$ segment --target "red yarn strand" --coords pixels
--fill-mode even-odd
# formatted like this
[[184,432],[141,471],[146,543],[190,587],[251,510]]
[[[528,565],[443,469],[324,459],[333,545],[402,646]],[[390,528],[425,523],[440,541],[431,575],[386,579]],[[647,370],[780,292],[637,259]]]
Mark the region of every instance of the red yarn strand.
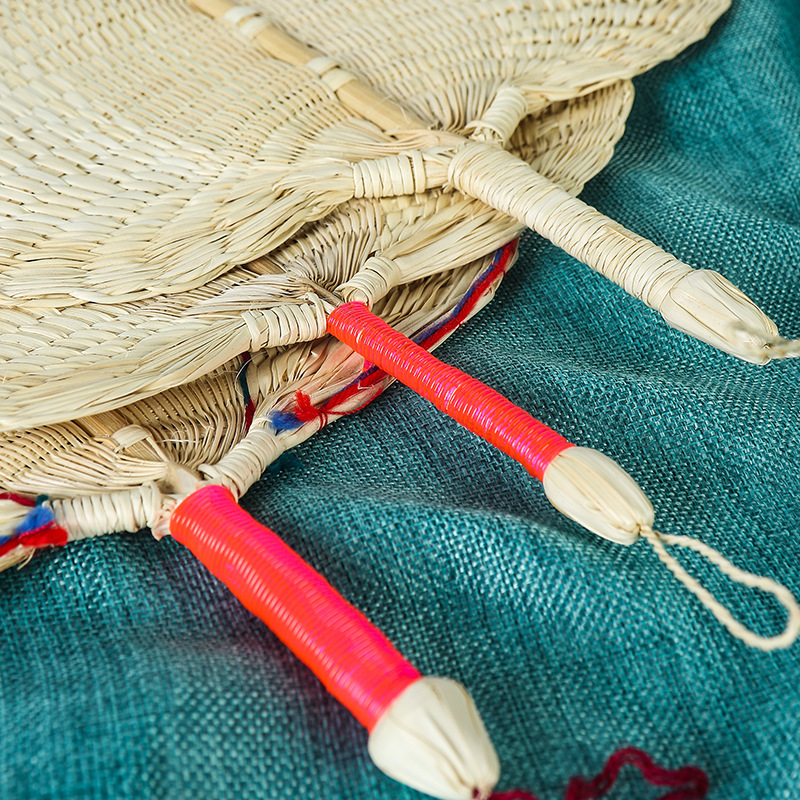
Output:
[[[655,764],[647,753],[636,748],[623,748],[614,753],[607,761],[601,773],[589,780],[579,776],[573,777],[568,784],[564,800],[596,800],[606,795],[614,786],[622,768],[627,765],[635,766],[641,773],[644,780],[653,785],[676,789],[662,796],[659,800],[702,800],[706,797],[709,785],[706,773],[698,767],[692,765],[674,769],[668,769]],[[537,800],[536,796],[521,790],[516,789],[492,794],[490,800]]]
[[66,530],[52,523],[43,527],[22,534],[0,545],[0,557],[20,546],[37,548],[36,549],[53,546],[65,546],[68,540],[68,534]]
[[0,492],[0,500],[5,500],[12,501],[20,505],[31,508],[35,507],[36,503],[35,499],[27,496],[18,494],[17,493],[2,491],[4,492]]
[[641,773],[643,778],[652,785],[675,788],[675,790],[662,796],[659,800],[701,800],[706,796],[708,789],[708,779],[704,771],[697,767],[691,766],[670,770],[655,764],[647,753],[635,748],[625,748],[613,754],[608,760],[602,772],[593,779],[588,781],[581,777],[571,778],[564,800],[595,800],[605,795],[615,783],[622,768],[627,765],[635,766]]
[[[295,397],[296,403],[294,414],[299,421],[307,422],[320,417],[326,425],[330,418],[355,413],[367,406],[384,388],[380,385],[386,376],[385,372],[373,366],[369,360],[365,358],[364,371],[357,381],[337,393],[319,407],[312,406],[309,396],[299,391]],[[441,323],[423,331],[415,341],[427,350],[431,349],[443,339],[463,324],[489,289],[503,276],[516,258],[518,240],[514,240],[499,251],[491,267],[485,271],[458,305],[450,317]],[[359,406],[345,411],[339,410],[352,396],[371,386],[376,386],[376,393]]]

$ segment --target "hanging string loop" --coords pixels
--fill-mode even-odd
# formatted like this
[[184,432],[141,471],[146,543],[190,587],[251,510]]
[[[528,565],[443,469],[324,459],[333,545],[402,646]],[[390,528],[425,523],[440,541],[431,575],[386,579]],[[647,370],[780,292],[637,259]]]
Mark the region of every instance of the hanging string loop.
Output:
[[[664,534],[643,526],[639,532],[651,545],[661,561],[684,586],[697,597],[700,601],[733,636],[749,646],[765,652],[789,648],[800,634],[800,606],[790,590],[773,579],[748,572],[737,567],[708,544],[688,536]],[[746,587],[759,589],[772,595],[787,610],[788,618],[783,632],[774,636],[761,636],[736,619],[727,607],[714,597],[712,593],[686,571],[682,565],[667,551],[666,546],[675,546],[690,549],[705,558],[731,580]]]

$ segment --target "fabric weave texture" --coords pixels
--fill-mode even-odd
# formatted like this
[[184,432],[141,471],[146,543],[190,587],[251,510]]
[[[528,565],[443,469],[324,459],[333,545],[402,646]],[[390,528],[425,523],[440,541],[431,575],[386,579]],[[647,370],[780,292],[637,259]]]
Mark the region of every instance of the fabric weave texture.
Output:
[[[366,409],[331,426],[273,466],[242,502],[245,508],[276,531],[374,621],[423,673],[453,676],[469,686],[504,765],[499,788],[524,787],[545,800],[560,799],[571,774],[594,775],[614,750],[631,744],[667,767],[695,763],[709,773],[711,800],[800,799],[800,646],[765,656],[734,641],[666,571],[644,542],[628,548],[599,540],[558,514],[524,470],[396,384]],[[177,543],[141,532],[86,541],[38,555],[27,567],[0,575],[0,645],[6,681],[0,700],[0,796],[24,800],[110,798],[409,800],[422,796],[380,775],[366,756],[366,734],[292,655]],[[533,234],[523,240],[521,257],[492,304],[437,352],[440,357],[483,380],[576,443],[601,449],[630,471],[653,501],[660,530],[699,536],[743,568],[777,578],[800,594],[800,362],[747,365],[667,328],[656,314]],[[737,1],[701,44],[636,80],[637,97],[626,133],[612,162],[581,195],[586,201],[695,266],[718,269],[764,308],[787,336],[800,337],[800,8],[796,0]],[[781,630],[784,612],[766,595],[732,586],[691,553],[678,556],[742,618],[764,634]],[[630,771],[610,796],[618,800],[648,800],[660,794]]]

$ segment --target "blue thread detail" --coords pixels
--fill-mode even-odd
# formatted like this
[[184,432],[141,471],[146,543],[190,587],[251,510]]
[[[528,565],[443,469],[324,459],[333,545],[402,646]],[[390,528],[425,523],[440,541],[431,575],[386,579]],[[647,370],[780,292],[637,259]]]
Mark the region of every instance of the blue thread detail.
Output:
[[[411,339],[416,343],[423,346],[427,340],[459,314],[467,302],[483,284],[486,278],[500,263],[510,244],[497,250],[490,265],[475,279],[466,293],[450,313],[433,322]],[[330,403],[339,394],[348,390],[379,371],[377,367],[373,365],[360,374],[329,400]],[[277,432],[284,430],[293,430],[303,424],[295,418],[295,422],[291,427],[287,425],[280,429],[273,423]],[[274,412],[270,417],[271,422],[274,415],[281,415],[281,418],[295,416],[287,412]]]
[[14,536],[18,536],[47,526],[55,521],[54,513],[49,507],[42,505],[38,505],[29,512],[18,526],[14,530]]
[[302,423],[294,413],[285,411],[274,411],[269,414],[269,420],[274,430],[278,433],[294,430],[300,427]]

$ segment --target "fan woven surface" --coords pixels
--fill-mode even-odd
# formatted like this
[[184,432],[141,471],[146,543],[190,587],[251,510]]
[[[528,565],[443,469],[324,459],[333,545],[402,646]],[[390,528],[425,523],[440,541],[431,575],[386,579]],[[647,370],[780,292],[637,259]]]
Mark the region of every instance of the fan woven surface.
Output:
[[[386,318],[411,335],[452,309],[486,264],[487,254],[520,231],[519,225],[470,198],[421,183],[419,163],[388,187],[362,187],[362,198],[340,188],[339,166],[420,149],[430,175],[452,136],[491,124],[495,99],[510,85],[521,93],[529,112],[506,146],[572,193],[607,162],[631,104],[628,78],[701,36],[725,4],[710,2],[690,10],[673,3],[577,5],[434,6],[419,31],[419,8],[378,4],[269,6],[270,19],[425,119],[431,128],[389,135],[353,116],[338,102],[330,66],[296,67],[269,57],[252,40],[265,21],[256,8],[215,20],[182,2],[155,4],[129,0],[111,6],[95,3],[7,8],[3,70],[6,138],[0,143],[4,223],[0,243],[0,351],[4,358],[0,422],[7,432],[0,448],[0,479],[7,490],[51,495],[60,521],[73,537],[156,524],[186,487],[201,479],[224,483],[241,495],[279,453],[319,428],[319,420],[289,432],[273,430],[271,413],[288,409],[298,389],[319,404],[358,376],[361,366],[338,346],[320,343],[333,296],[357,286]],[[390,279],[371,269],[375,260],[396,270]],[[376,45],[391,27],[396,33],[390,44]],[[329,43],[317,39],[331,18]],[[361,394],[346,412],[370,399]]]
[[[279,454],[320,428],[322,418],[288,431],[275,430],[272,413],[291,410],[297,390],[305,392],[317,406],[350,384],[365,368],[362,360],[336,341],[319,341],[325,330],[325,305],[304,280],[310,277],[316,286],[331,289],[351,274],[355,263],[378,242],[407,241],[415,236],[415,225],[455,206],[459,215],[480,205],[459,196],[431,192],[417,197],[353,202],[262,259],[236,268],[200,288],[136,305],[105,306],[100,316],[109,331],[116,325],[143,332],[148,324],[195,328],[196,341],[183,360],[190,372],[209,350],[229,354],[250,352],[252,328],[267,321],[275,340],[245,360],[239,356],[225,361],[210,374],[123,407],[78,419],[3,433],[0,439],[0,485],[11,491],[50,495],[58,518],[74,538],[155,524],[174,504],[170,495],[201,479],[222,483],[241,496]],[[520,128],[512,147],[574,192],[607,161],[622,130],[632,96],[630,84],[623,80],[583,98],[555,103],[536,113]],[[375,304],[376,311],[411,336],[452,309],[491,260],[491,256],[444,270],[434,241],[430,255],[433,275],[399,286]],[[156,333],[165,342],[159,350],[142,355],[132,346],[129,360],[143,358],[153,374],[162,375],[162,359],[174,359],[175,344],[159,329]],[[498,220],[496,245],[518,232],[518,226],[489,211],[490,219]],[[375,394],[367,387],[339,412],[358,408]],[[41,319],[30,329],[43,338],[53,329]],[[86,377],[74,387],[79,398],[87,385]],[[51,401],[58,410],[64,396],[56,392]],[[47,317],[56,326],[65,312]],[[293,281],[300,286],[299,296],[292,297]],[[491,298],[492,290],[484,295],[477,309]]]
[[[365,196],[420,193],[445,179],[446,161],[436,164],[457,133],[481,122],[502,86],[514,88],[530,112],[629,77],[672,55],[702,35],[726,5],[720,0],[697,4],[639,2],[586,5],[568,2],[545,9],[524,4],[436,5],[422,16],[413,4],[401,15],[392,3],[269,7],[276,24],[303,23],[291,33],[314,44],[331,19],[334,57],[391,97],[423,113],[423,120],[434,128],[392,137],[352,116],[337,99],[329,66],[297,67],[267,56],[249,36],[249,20],[213,20],[181,0],[158,3],[132,0],[111,4],[89,1],[58,5],[38,1],[0,11],[4,30],[0,180],[4,228],[0,243],[0,352],[4,361],[0,400],[0,424],[9,429],[65,420],[112,408],[199,377],[240,352],[315,338],[323,331],[323,303],[308,286],[283,288],[289,302],[279,312],[222,320],[213,315],[186,316],[194,290],[219,292],[242,277],[229,272],[275,249],[312,221],[326,217],[354,194],[348,163],[417,152],[391,186],[362,185]],[[489,252],[510,230],[503,218],[469,203],[416,224],[417,239],[406,234],[353,253],[347,267],[358,274],[371,254],[394,260],[405,282],[427,270],[466,263]],[[364,21],[381,18],[370,47],[364,47]],[[388,24],[394,31],[393,44],[379,45]],[[435,252],[422,248],[437,239]]]

